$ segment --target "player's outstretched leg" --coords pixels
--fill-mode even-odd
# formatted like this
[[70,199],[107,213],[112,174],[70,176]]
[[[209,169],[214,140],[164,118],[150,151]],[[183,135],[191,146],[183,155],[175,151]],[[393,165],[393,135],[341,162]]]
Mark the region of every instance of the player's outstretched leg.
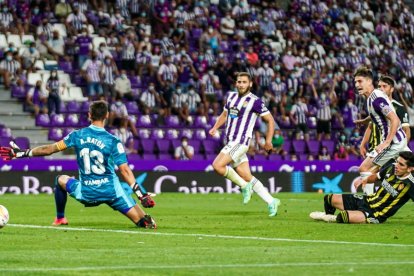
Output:
[[68,225],[68,221],[65,217],[65,208],[67,200],[67,194],[66,190],[63,189],[59,183],[59,178],[62,177],[67,177],[65,176],[60,176],[60,175],[55,178],[55,195],[54,193],[55,198],[56,212],[56,217],[52,225],[58,226],[61,225]]
[[335,213],[336,209],[336,208],[332,206],[332,198],[333,194],[329,194],[324,196],[324,205],[325,213],[333,215]]
[[281,203],[279,199],[275,198],[273,198],[271,194],[269,192],[259,180],[253,176],[252,180],[248,183],[252,183],[253,189],[268,205],[268,210],[270,218],[271,217],[276,216],[278,211],[278,207]]

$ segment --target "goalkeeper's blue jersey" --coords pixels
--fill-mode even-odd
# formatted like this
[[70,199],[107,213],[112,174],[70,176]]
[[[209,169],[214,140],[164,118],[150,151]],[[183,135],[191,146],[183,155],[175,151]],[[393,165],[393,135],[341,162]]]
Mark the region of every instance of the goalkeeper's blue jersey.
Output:
[[127,157],[122,142],[115,136],[109,133],[103,128],[91,125],[88,127],[74,131],[66,136],[63,140],[67,148],[74,147],[77,157],[77,161],[79,169],[79,179],[81,183],[81,194],[86,199],[93,200],[97,198],[101,200],[107,200],[112,199],[114,194],[118,194],[123,189],[115,172],[115,165],[118,166],[127,162]]

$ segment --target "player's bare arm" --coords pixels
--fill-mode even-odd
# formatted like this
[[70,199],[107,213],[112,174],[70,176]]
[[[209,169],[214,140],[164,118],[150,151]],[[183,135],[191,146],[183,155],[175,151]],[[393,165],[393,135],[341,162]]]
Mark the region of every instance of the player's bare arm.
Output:
[[227,112],[228,111],[224,110],[223,111],[217,119],[217,120],[214,125],[209,131],[209,133],[212,137],[213,136],[215,135],[217,130],[223,125],[225,124],[227,117]]
[[388,147],[391,143],[393,138],[396,134],[398,127],[400,124],[400,120],[396,114],[396,113],[392,111],[387,114],[387,119],[389,119],[390,123],[390,127],[389,132],[387,136],[385,141],[376,147],[375,149],[378,153],[382,152],[382,150]]
[[270,113],[261,117],[266,124],[267,124],[267,128],[265,142],[264,149],[267,151],[271,151],[273,148],[272,142],[272,138],[274,134],[275,123],[273,118],[271,114]]

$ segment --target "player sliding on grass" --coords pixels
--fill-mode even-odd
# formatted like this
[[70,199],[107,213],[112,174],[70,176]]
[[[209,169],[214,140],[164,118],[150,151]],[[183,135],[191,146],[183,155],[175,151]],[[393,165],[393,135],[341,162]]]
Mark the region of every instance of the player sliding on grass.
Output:
[[128,165],[124,147],[118,138],[110,134],[104,129],[105,121],[109,116],[107,103],[103,101],[97,101],[92,103],[89,109],[89,117],[91,121],[91,125],[82,129],[74,131],[57,143],[21,150],[13,143],[11,148],[1,147],[0,152],[1,157],[5,160],[35,156],[46,156],[73,147],[75,148],[79,170],[79,180],[67,175],[56,176],[55,187],[55,199],[57,215],[53,225],[67,225],[68,221],[65,217],[65,209],[67,198],[67,193],[87,207],[97,206],[104,203],[125,215],[139,227],[148,228],[156,228],[156,224],[152,217],[148,215],[138,206],[133,198],[130,191],[124,190],[113,167],[118,166],[121,175],[136,194],[144,207],[152,207],[156,204],[149,195],[141,193],[132,171]]
[[[361,185],[379,180],[381,181],[381,185],[377,192],[371,196],[351,194],[333,194],[325,195],[324,200],[324,206],[325,212],[313,212],[309,214],[312,219],[329,222],[346,223],[382,223],[395,214],[410,198],[414,201],[414,177],[412,173],[414,170],[414,153],[407,151],[399,152],[399,156],[396,160],[392,159],[381,168],[380,172],[367,178],[363,179],[359,178],[354,184],[356,188]],[[337,208],[340,210],[339,215],[334,215]]]
[[227,178],[237,185],[241,187],[244,204],[248,203],[254,190],[268,205],[269,216],[276,216],[280,200],[272,196],[259,180],[254,177],[251,173],[248,160],[246,153],[250,142],[253,136],[253,130],[257,117],[260,116],[267,124],[267,130],[264,148],[267,151],[272,151],[272,140],[275,124],[272,116],[260,98],[250,92],[253,83],[249,74],[245,72],[242,72],[237,75],[236,85],[238,92],[232,92],[228,95],[226,104],[223,111],[212,128],[209,132],[210,135],[214,136],[219,128],[227,122],[226,127],[226,138],[227,144],[221,151],[213,163],[213,167],[217,173]]

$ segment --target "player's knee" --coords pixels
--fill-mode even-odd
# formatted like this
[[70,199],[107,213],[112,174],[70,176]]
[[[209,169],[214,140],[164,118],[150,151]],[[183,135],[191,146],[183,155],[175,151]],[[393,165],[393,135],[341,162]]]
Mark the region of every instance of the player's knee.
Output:
[[223,166],[219,163],[221,162],[214,161],[212,165],[214,170],[215,170],[215,172],[221,175],[224,175],[226,172],[226,166]]
[[344,210],[344,211],[339,212],[339,213],[336,218],[336,222],[339,223],[349,223],[349,216],[348,212]]
[[59,186],[59,187],[63,188],[67,185],[66,184],[70,178],[68,175],[58,175],[55,180],[55,186]]

